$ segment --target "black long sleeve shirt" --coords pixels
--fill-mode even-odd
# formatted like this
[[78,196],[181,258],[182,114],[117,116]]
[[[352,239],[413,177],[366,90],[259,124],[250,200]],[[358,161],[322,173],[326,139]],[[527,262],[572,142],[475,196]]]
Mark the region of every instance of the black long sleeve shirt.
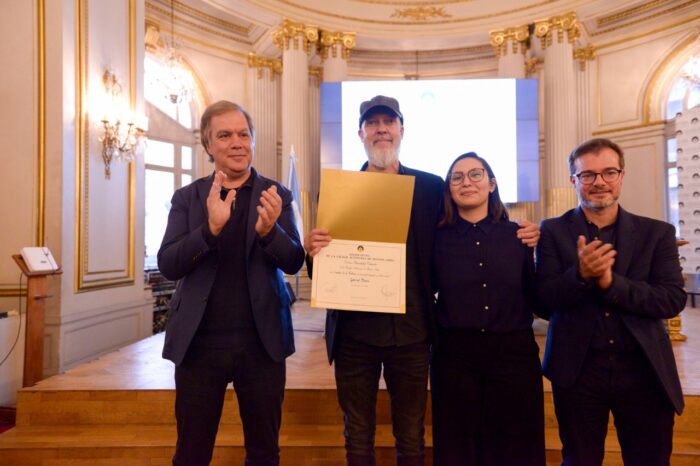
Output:
[[[232,207],[231,216],[219,235],[215,237],[205,228],[204,233],[206,241],[215,248],[219,258],[216,276],[202,320],[197,330],[193,344],[200,347],[219,348],[230,348],[255,338],[256,332],[252,313],[245,255],[246,235],[253,181],[252,175],[244,184],[237,189],[235,203]],[[230,190],[223,188],[220,194],[223,201]]]
[[[605,304],[603,299],[600,298],[601,306],[596,318],[596,324],[591,343],[591,347],[597,350],[617,352],[632,352],[641,350],[632,334],[627,328],[618,310],[611,306]],[[588,236],[587,241],[600,240],[604,243],[611,243],[615,248],[617,237],[617,222],[607,226],[601,229],[591,222],[586,219],[586,224]]]
[[433,272],[434,285],[438,289],[437,320],[441,328],[456,329],[472,329],[484,332],[505,333],[531,328],[536,302],[536,293],[533,249],[526,246],[516,236],[518,224],[502,220],[494,224],[489,216],[478,223],[470,223],[458,217],[455,224],[438,229],[436,237]]

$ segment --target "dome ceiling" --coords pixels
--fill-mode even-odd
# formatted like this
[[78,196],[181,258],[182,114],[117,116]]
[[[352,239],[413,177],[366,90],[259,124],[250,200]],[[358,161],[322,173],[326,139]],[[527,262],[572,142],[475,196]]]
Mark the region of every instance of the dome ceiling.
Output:
[[488,34],[490,30],[517,26],[573,10],[577,11],[580,19],[609,15],[617,11],[642,7],[646,10],[674,2],[659,0],[653,1],[595,0],[399,0],[202,0],[207,4],[255,23],[266,22],[268,27],[273,27],[285,18],[336,31],[349,31],[357,33],[358,48],[373,50],[425,50],[450,47],[460,47],[488,43]]
[[[271,40],[271,35],[285,18],[332,31],[357,33],[357,51],[423,51],[453,49],[483,48],[489,45],[489,31],[527,24],[574,10],[583,28],[583,39],[612,31],[627,32],[643,23],[650,26],[692,8],[695,1],[681,0],[450,0],[173,0],[177,25],[186,29],[198,26],[198,30],[251,47],[258,53],[274,54],[276,50]],[[151,18],[160,18],[164,23],[170,14],[170,0],[146,0],[146,9]]]

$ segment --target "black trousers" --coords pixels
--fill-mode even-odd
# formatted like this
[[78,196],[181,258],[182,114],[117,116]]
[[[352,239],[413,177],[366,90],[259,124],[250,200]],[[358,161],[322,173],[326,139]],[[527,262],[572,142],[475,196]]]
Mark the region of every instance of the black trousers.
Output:
[[499,466],[545,466],[543,385],[538,347],[531,329],[506,334],[484,333],[477,330],[449,330],[441,329],[431,368],[431,383],[434,459],[435,466]]
[[575,384],[567,389],[552,383],[555,408],[562,445],[563,466],[593,466],[602,464],[604,455],[604,443],[608,428],[609,413],[612,412],[625,466],[654,466],[669,465],[672,448],[672,439],[674,419],[674,409],[646,358],[641,352],[629,353],[615,353],[604,351],[589,351],[580,375]]
[[173,462],[173,466],[204,466],[210,463],[223,406],[227,384],[232,381],[237,397],[244,434],[246,457],[245,464],[249,466],[275,466],[279,464],[279,448],[278,441],[286,373],[285,361],[276,362],[271,359],[262,346],[258,338],[233,349],[190,348],[183,362],[175,368],[176,398],[175,408],[178,438]]
[[398,466],[422,466],[424,462],[424,420],[427,398],[428,369],[430,357],[429,346],[426,342],[400,346],[383,347],[365,344],[344,336],[340,336],[335,351],[335,371],[338,399],[344,414],[347,461],[348,466],[370,466],[375,464],[374,443],[376,420],[376,403],[379,381],[382,370],[390,399],[393,431],[396,442],[397,462]]

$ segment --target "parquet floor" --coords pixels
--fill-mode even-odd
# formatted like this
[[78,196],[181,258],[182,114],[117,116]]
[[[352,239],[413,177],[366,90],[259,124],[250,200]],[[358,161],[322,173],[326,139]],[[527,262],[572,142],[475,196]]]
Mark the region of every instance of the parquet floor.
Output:
[[[163,334],[146,339],[43,381],[18,393],[17,427],[0,435],[0,466],[107,466],[120,465],[153,466],[170,464],[175,440],[173,364],[161,358]],[[287,361],[287,382],[280,439],[283,466],[344,466],[342,415],[337,404],[332,367],[328,364],[323,333],[325,312],[309,308],[308,301],[296,303],[293,315],[297,352]],[[700,465],[700,309],[689,309],[684,312],[683,332],[690,337],[687,342],[673,344],[686,397],[686,413],[676,419],[672,466]],[[234,394],[232,389],[227,395],[212,465],[243,464],[242,432]],[[378,396],[376,457],[380,466],[395,464],[388,397],[383,389]],[[547,465],[555,465],[561,462],[560,447],[549,385],[545,380],[545,409]],[[606,443],[605,466],[622,465],[618,445],[612,424]],[[545,341],[542,323],[536,323],[535,328],[541,351]],[[426,444],[431,447],[431,419],[429,410],[426,420]],[[426,466],[433,465],[428,451]]]
[[[172,363],[161,358],[164,334],[160,334],[143,340],[61,374],[39,382],[32,390],[103,390],[107,389],[134,390],[174,390],[173,369]],[[296,353],[287,360],[287,389],[335,389],[332,367],[328,363],[323,333],[325,312],[310,307],[308,301],[299,301],[294,305],[293,320],[295,331]],[[690,337],[687,341],[673,344],[684,394],[700,396],[700,309],[688,308],[683,314],[683,333]],[[536,324],[537,339],[542,353],[545,345],[545,337],[541,330],[541,326]],[[552,389],[545,383],[545,391]]]

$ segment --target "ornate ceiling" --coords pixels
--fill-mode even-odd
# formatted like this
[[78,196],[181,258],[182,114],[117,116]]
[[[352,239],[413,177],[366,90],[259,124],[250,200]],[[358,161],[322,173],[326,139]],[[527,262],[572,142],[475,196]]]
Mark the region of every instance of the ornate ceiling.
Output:
[[[576,11],[579,21],[583,26],[583,38],[610,32],[627,34],[632,33],[642,24],[648,27],[656,27],[662,22],[685,12],[696,12],[700,0],[472,0],[174,0],[177,28],[196,29],[251,47],[257,52],[270,53],[274,51],[269,37],[285,18],[333,31],[357,32],[357,49],[369,52],[390,51],[423,51],[482,47],[489,45],[489,31],[522,25],[570,11]],[[166,19],[170,12],[170,0],[146,0],[147,14]]]

